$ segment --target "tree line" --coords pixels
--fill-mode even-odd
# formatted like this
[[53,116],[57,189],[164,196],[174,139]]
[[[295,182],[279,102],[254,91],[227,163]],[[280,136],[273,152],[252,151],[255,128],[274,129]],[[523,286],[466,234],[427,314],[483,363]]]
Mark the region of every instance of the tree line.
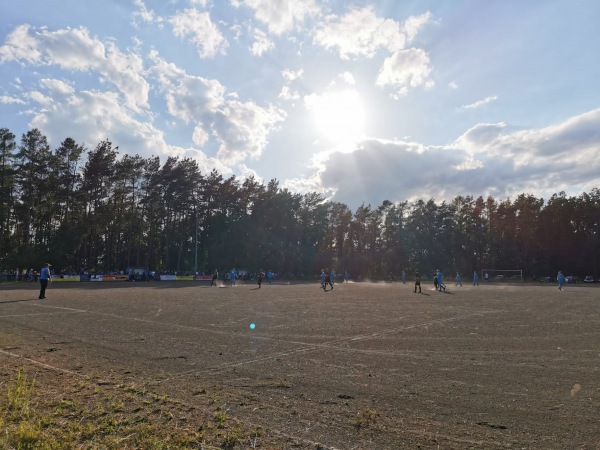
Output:
[[560,191],[547,200],[523,193],[512,200],[457,195],[452,201],[436,202],[433,198],[394,203],[385,199],[379,206],[362,205],[353,211],[343,203],[328,201],[317,192],[298,194],[281,187],[275,178],[265,185],[252,177],[241,180],[233,176],[226,178],[217,171],[202,173],[194,159],[170,157],[162,164],[158,157],[119,156],[119,149],[106,139],[90,149],[68,137],[56,149],[51,149],[45,136],[36,128],[22,135],[19,143],[9,129],[1,128],[0,139],[0,270],[37,267],[47,259],[60,270],[114,271],[136,266],[159,271],[210,271],[227,268],[270,269],[289,276],[312,277],[326,267],[377,280],[403,271],[429,273],[436,269],[467,274],[480,269],[522,269],[524,274],[553,274],[560,270],[577,275],[598,275],[600,267],[600,189],[574,197]]

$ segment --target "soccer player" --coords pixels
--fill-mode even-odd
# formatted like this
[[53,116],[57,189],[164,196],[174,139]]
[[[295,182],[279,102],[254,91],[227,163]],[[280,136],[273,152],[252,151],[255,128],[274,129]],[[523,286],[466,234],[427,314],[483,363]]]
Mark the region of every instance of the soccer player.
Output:
[[264,276],[264,271],[261,269],[260,269],[257,275],[257,281],[259,289],[261,288],[262,283]]
[[402,273],[401,278],[402,276],[402,283],[405,284],[406,284],[407,279],[407,275],[405,271],[403,269]]
[[560,271],[558,271],[557,280],[558,282],[558,286],[559,290],[562,290],[563,286],[565,283],[565,278],[564,274]]
[[421,285],[420,280],[421,282],[421,277],[419,271],[417,270],[414,275],[415,283],[414,291],[416,294],[417,290],[417,286],[420,294],[421,292]]
[[323,286],[323,287],[325,291],[327,290],[326,288],[327,284],[329,284],[331,288],[332,291],[334,287],[331,281],[331,277],[329,269],[327,268],[325,272],[325,280]]
[[236,272],[235,268],[232,268],[230,272],[230,277],[231,285],[235,287],[236,285],[237,276],[237,272]]
[[326,276],[325,271],[323,268],[321,271],[321,276],[320,274],[321,280],[321,286],[325,291],[325,284]]
[[439,288],[440,293],[443,290],[445,292],[446,287],[444,283],[444,277],[442,272],[438,269],[437,274],[437,281]]
[[479,282],[478,279],[478,275],[477,271],[474,271],[473,276],[473,286],[478,286]]
[[456,286],[461,286],[462,288],[462,285],[460,273],[457,272],[455,282],[456,280]]

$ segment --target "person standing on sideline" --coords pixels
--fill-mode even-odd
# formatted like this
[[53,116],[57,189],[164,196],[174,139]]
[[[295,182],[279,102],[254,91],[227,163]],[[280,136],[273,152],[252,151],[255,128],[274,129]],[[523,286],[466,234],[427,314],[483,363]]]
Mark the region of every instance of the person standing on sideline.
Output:
[[478,281],[478,275],[477,271],[474,271],[473,276],[473,286],[478,286],[479,282]]
[[418,286],[418,291],[420,294],[421,292],[421,285],[420,280],[421,282],[421,277],[419,272],[418,269],[415,273],[414,278],[415,282],[414,293],[416,293],[417,292],[417,288]]
[[489,279],[489,274],[486,272],[484,275],[484,283],[488,283]]
[[49,267],[52,265],[48,263],[44,263],[44,264],[41,270],[39,278],[40,282],[40,288],[39,299],[45,299],[45,292],[49,282],[51,281],[51,276]]
[[236,268],[232,268],[230,272],[230,277],[231,285],[235,287],[236,285],[237,273],[235,269]]
[[562,290],[563,286],[565,283],[565,278],[564,274],[560,271],[559,271],[557,276],[558,286],[559,290]]
[[401,278],[402,276],[402,283],[405,284],[406,284],[407,279],[407,275],[405,271],[403,269],[402,273]]
[[346,271],[345,269],[345,283],[348,283],[350,278],[350,274],[347,269]]
[[336,275],[336,271],[334,270],[332,270],[331,273],[331,283],[334,284],[335,284]]
[[460,273],[457,272],[456,277],[456,286],[458,286],[462,287],[462,285]]

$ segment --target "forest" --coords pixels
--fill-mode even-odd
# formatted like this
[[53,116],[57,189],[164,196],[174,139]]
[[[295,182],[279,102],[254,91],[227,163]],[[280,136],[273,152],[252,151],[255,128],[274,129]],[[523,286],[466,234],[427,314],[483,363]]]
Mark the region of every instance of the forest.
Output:
[[433,198],[394,202],[382,199],[380,206],[362,205],[353,211],[345,204],[328,200],[318,193],[293,194],[273,178],[266,185],[253,178],[224,177],[216,171],[202,173],[194,159],[170,157],[162,163],[158,157],[119,155],[119,148],[106,139],[90,149],[68,137],[57,148],[51,149],[45,136],[37,129],[30,130],[19,139],[4,127],[0,131],[0,271],[21,268],[39,268],[42,262],[51,261],[56,271],[120,271],[133,266],[159,271],[208,272],[236,267],[251,271],[272,270],[283,276],[313,278],[324,268],[349,271],[353,276],[379,280],[402,271],[431,273],[438,268],[446,272],[468,274],[481,269],[522,269],[524,275],[556,275],[557,271],[579,276],[600,274],[600,190],[595,188],[574,198],[560,191],[546,200],[524,193],[512,199],[465,195],[441,203]]

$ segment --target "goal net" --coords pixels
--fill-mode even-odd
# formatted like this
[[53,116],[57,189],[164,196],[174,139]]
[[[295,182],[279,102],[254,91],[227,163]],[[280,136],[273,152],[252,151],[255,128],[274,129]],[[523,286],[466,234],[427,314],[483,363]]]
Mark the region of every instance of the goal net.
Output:
[[510,280],[511,281],[524,281],[523,274],[521,269],[502,270],[494,269],[481,269],[480,281],[487,281],[491,282],[504,281]]

